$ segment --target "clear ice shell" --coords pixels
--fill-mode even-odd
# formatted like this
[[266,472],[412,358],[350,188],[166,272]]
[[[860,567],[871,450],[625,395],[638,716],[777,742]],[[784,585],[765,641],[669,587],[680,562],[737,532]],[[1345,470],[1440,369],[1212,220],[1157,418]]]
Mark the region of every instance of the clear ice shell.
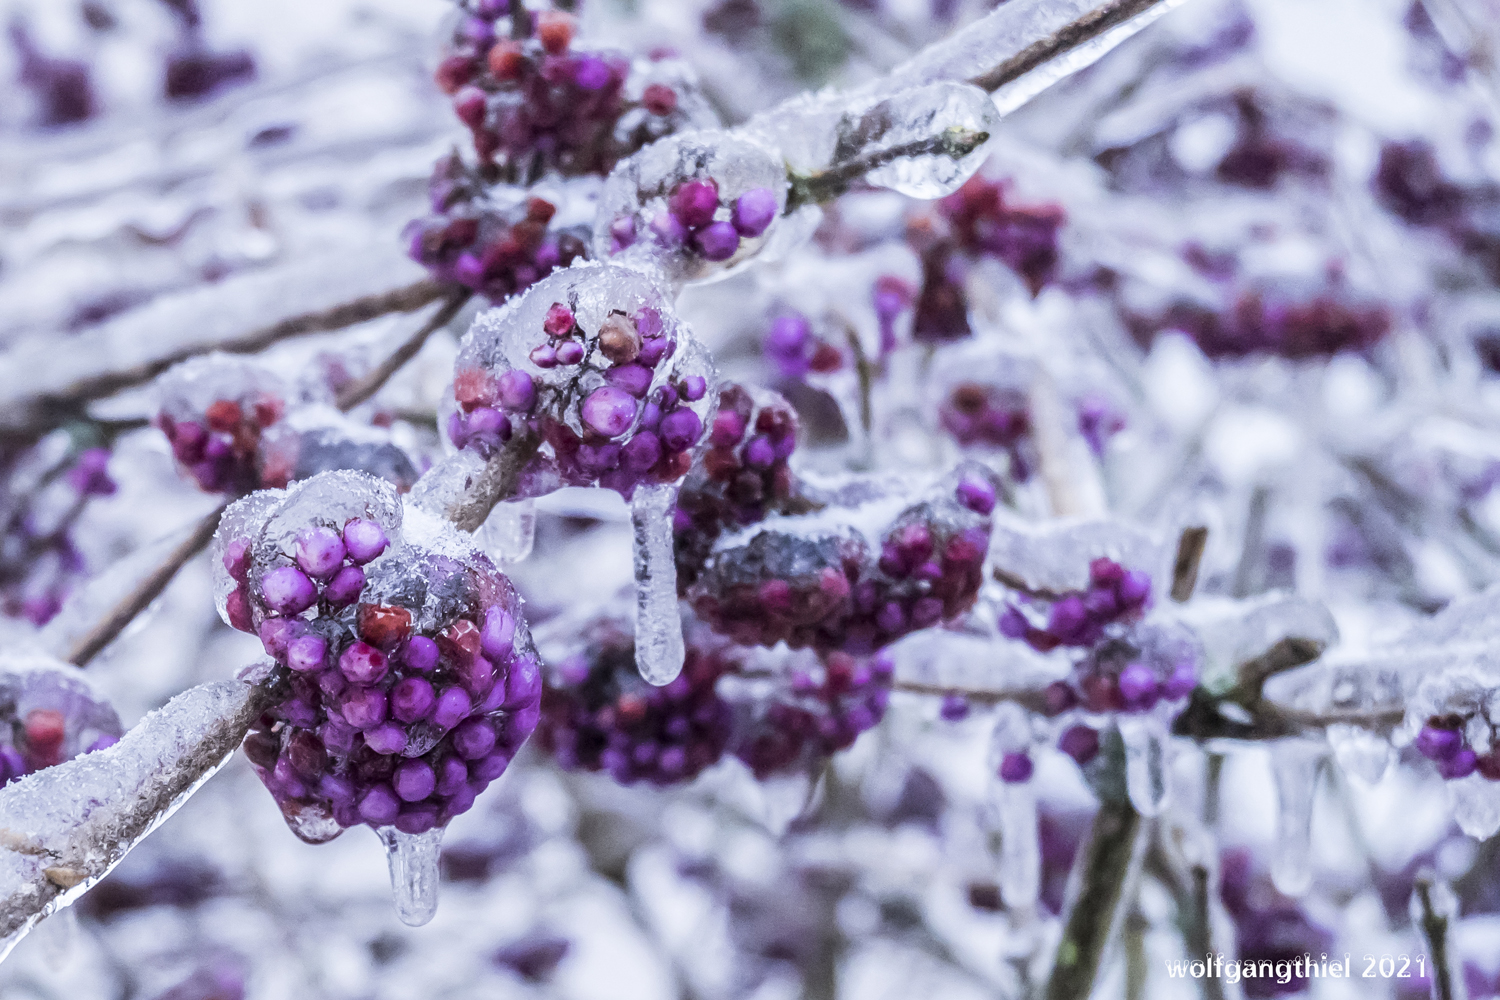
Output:
[[636,591],[636,662],[641,675],[647,682],[657,686],[667,685],[680,674],[686,656],[677,592],[673,531],[673,519],[678,491],[677,486],[643,484],[637,488],[631,503]]
[[436,912],[439,890],[439,861],[444,828],[440,827],[418,834],[408,834],[386,826],[377,831],[386,850],[396,911],[402,922],[409,926],[422,926],[429,922]]
[[1130,523],[1106,519],[1094,520],[1055,519],[1040,524],[1026,521],[1000,508],[994,512],[994,526],[990,548],[990,563],[1017,577],[1034,589],[1059,591],[1082,590],[1088,585],[1090,560],[1106,556],[1126,568],[1151,573],[1154,591],[1164,591],[1169,576],[1158,570],[1165,567],[1169,546],[1163,540]]
[[1127,793],[1132,805],[1143,816],[1154,817],[1160,814],[1169,799],[1168,766],[1168,720],[1158,711],[1146,713],[1124,713],[1119,716],[1118,726],[1125,748]]
[[[604,185],[594,226],[594,253],[599,260],[607,259],[617,253],[613,228],[626,219],[632,220],[636,241],[624,252],[631,260],[648,259],[665,270],[674,281],[696,281],[725,276],[759,254],[774,235],[786,206],[787,186],[786,166],[778,150],[741,131],[687,131],[657,141],[616,166]],[[713,180],[718,187],[720,204],[715,219],[726,220],[737,197],[753,189],[764,188],[775,194],[777,214],[767,230],[758,237],[742,239],[736,252],[728,260],[713,262],[686,246],[672,247],[653,242],[651,223],[667,210],[667,199],[680,183],[695,180]]]
[[530,554],[533,548],[536,523],[535,501],[531,498],[522,498],[517,500],[497,503],[477,534],[478,541],[485,550],[499,562],[512,564],[524,561]]
[[1311,886],[1312,870],[1311,824],[1319,769],[1325,752],[1321,744],[1306,740],[1284,739],[1272,743],[1270,753],[1278,800],[1277,841],[1270,872],[1276,887],[1287,896],[1302,896]]
[[13,653],[0,658],[0,746],[10,745],[11,724],[20,724],[32,710],[50,710],[60,712],[64,719],[64,738],[60,753],[65,761],[85,752],[101,737],[119,738],[125,732],[114,707],[92,684],[81,670],[71,664],[41,654]]
[[1485,840],[1500,831],[1500,783],[1489,780],[1477,773],[1463,778],[1444,782],[1454,813],[1455,819],[1463,833],[1477,840]]
[[[985,146],[998,127],[1001,118],[989,96],[982,89],[962,82],[942,81],[852,102],[847,95],[817,96],[795,102],[752,121],[747,128],[784,152],[790,169],[803,176],[832,172],[847,173],[849,182],[860,180],[919,199],[935,199],[953,192],[978,170],[986,156]],[[851,169],[867,162],[871,166],[863,171]]]
[[1381,780],[1395,759],[1395,752],[1388,739],[1361,726],[1349,724],[1332,724],[1326,728],[1325,733],[1332,748],[1335,760],[1345,773],[1368,785],[1376,784]]

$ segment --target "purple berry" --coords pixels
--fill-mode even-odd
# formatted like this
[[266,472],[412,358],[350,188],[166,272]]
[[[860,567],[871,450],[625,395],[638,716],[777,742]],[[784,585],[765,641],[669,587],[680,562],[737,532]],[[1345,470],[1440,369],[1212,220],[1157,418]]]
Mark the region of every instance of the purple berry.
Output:
[[485,657],[496,663],[502,663],[509,659],[514,649],[514,639],[516,624],[514,618],[499,606],[493,606],[486,612],[483,627],[481,631],[481,650]]
[[500,405],[507,410],[519,412],[529,411],[534,404],[536,398],[535,385],[531,376],[523,371],[512,369],[502,374],[497,380],[497,395]]
[[342,567],[346,554],[344,545],[339,534],[323,526],[299,532],[295,543],[296,563],[309,576],[320,579],[328,579]]
[[356,641],[343,651],[339,659],[339,669],[352,683],[366,685],[377,683],[387,674],[388,664],[386,655],[375,647],[362,641]]
[[357,566],[346,566],[336,573],[325,589],[324,596],[329,603],[335,606],[342,606],[358,601],[367,580],[363,569]]
[[223,564],[230,577],[240,583],[246,582],[250,568],[251,561],[248,541],[244,539],[237,539],[229,544],[226,548],[223,557]]
[[775,194],[769,188],[754,188],[741,195],[735,201],[732,213],[733,226],[739,234],[747,238],[757,237],[764,233],[776,216],[778,207]]
[[711,223],[718,206],[718,188],[713,180],[701,180],[693,179],[685,182],[678,186],[669,199],[669,208],[672,214],[681,224],[689,229],[697,229]]
[[650,369],[638,364],[616,365],[605,371],[604,376],[609,384],[637,398],[643,397],[649,389],[654,374]]
[[437,788],[437,777],[432,767],[422,759],[408,760],[397,767],[392,780],[393,787],[398,797],[407,802],[416,802],[428,798]]
[[467,718],[471,710],[471,701],[468,693],[459,687],[448,687],[442,691],[438,698],[432,717],[434,724],[445,730],[451,729]]
[[998,772],[1001,779],[1007,783],[1021,783],[1027,781],[1032,777],[1034,766],[1029,754],[1022,752],[1009,752],[1003,756]]
[[387,716],[388,703],[386,695],[377,688],[352,688],[345,696],[342,708],[342,714],[349,725],[361,730],[371,729],[383,723]]
[[1438,762],[1438,769],[1443,778],[1450,780],[1460,779],[1468,776],[1476,770],[1478,761],[1477,754],[1470,748],[1461,748],[1450,759]]
[[575,365],[582,361],[585,353],[583,346],[576,341],[569,340],[558,345],[555,349],[555,357],[558,365],[567,366]]
[[1059,738],[1058,747],[1061,751],[1071,757],[1081,766],[1086,764],[1098,754],[1100,744],[1099,733],[1086,725],[1075,725],[1064,731]]
[[950,694],[945,696],[942,702],[940,712],[941,718],[950,722],[959,721],[967,717],[970,712],[970,705],[968,699],[958,694]]
[[261,594],[267,605],[280,614],[286,616],[298,615],[316,603],[318,595],[315,586],[304,573],[294,567],[280,567],[267,573],[261,580]]
[[317,635],[303,635],[286,644],[286,662],[288,667],[295,671],[308,672],[322,669],[325,665],[327,650],[326,639]]
[[1118,688],[1128,707],[1145,709],[1154,704],[1160,694],[1154,672],[1143,663],[1136,662],[1127,665],[1120,673],[1118,681]]
[[400,656],[403,663],[412,669],[422,673],[431,672],[437,665],[440,658],[440,651],[436,642],[430,638],[418,635],[412,637],[403,645]]
[[672,451],[683,451],[695,444],[702,433],[702,421],[696,413],[688,409],[677,409],[663,418],[660,428],[660,435],[666,447]]
[[605,437],[612,438],[623,434],[630,426],[636,414],[637,405],[635,399],[625,391],[611,386],[604,386],[594,390],[584,400],[581,409],[581,418],[590,429]]
[[706,260],[717,262],[727,260],[733,256],[738,249],[740,241],[740,235],[731,223],[724,221],[711,223],[693,235],[693,244]]
[[400,810],[400,800],[388,785],[376,784],[359,800],[358,813],[365,821],[377,826],[389,825],[395,820]]
[[349,521],[344,527],[343,538],[348,557],[357,565],[363,565],[373,560],[383,553],[389,544],[385,531],[379,523],[369,519],[357,518]]
[[961,504],[979,514],[988,515],[993,511],[996,501],[995,489],[988,483],[974,479],[964,479],[957,488],[957,498]]
[[405,729],[400,726],[390,723],[385,723],[365,732],[364,737],[367,746],[376,753],[388,755],[401,753],[407,745],[407,734]]
[[573,79],[576,85],[585,91],[599,91],[608,85],[612,78],[612,73],[604,60],[591,56],[585,56],[576,61],[573,71]]
[[622,451],[622,464],[628,471],[639,474],[647,471],[657,464],[662,454],[661,441],[657,434],[647,431],[640,431],[627,442]]
[[390,709],[392,716],[401,722],[410,724],[426,718],[436,704],[436,696],[433,687],[426,679],[418,677],[407,677],[397,682],[392,688],[390,694]]
[[1456,730],[1436,727],[1429,724],[1423,727],[1414,743],[1421,754],[1435,761],[1451,761],[1462,747],[1463,741],[1462,735]]
[[458,754],[465,759],[472,760],[484,757],[494,748],[496,740],[495,731],[490,724],[480,719],[470,719],[456,726],[452,734],[453,747]]

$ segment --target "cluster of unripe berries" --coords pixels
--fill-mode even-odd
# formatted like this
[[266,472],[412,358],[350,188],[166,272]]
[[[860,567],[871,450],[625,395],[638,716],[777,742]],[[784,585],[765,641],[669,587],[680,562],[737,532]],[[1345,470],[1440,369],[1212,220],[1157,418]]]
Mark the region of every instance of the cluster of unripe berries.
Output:
[[728,666],[721,645],[689,643],[682,673],[665,687],[653,687],[641,679],[636,667],[634,641],[630,633],[609,621],[589,629],[586,649],[558,662],[542,695],[542,716],[536,740],[566,770],[604,771],[622,785],[643,781],[660,786],[689,781],[722,757],[732,738],[733,710],[716,692],[716,684]]
[[557,387],[516,368],[496,376],[479,367],[460,368],[455,375],[456,411],[449,420],[448,433],[457,448],[471,447],[488,456],[523,431],[528,441],[547,443],[563,482],[569,485],[601,485],[629,497],[640,482],[672,482],[686,475],[705,427],[691,404],[702,402],[709,388],[705,377],[696,374],[652,388],[658,366],[671,356],[677,345],[664,329],[660,312],[644,306],[633,314],[613,311],[591,335],[579,325],[573,309],[558,301],[546,313],[541,337],[529,353],[529,362],[542,371],[577,369],[579,375],[602,375],[602,382],[586,390],[571,379]]
[[981,446],[1002,450],[1010,457],[1010,475],[1019,482],[1028,479],[1035,463],[1030,453],[1031,420],[1028,400],[1023,393],[967,380],[954,386],[939,408],[939,418],[942,426],[963,447]]
[[924,215],[912,224],[909,236],[921,255],[922,285],[915,302],[913,337],[922,342],[946,342],[971,336],[965,283],[972,263],[979,258],[994,258],[1005,264],[1020,277],[1034,296],[1056,277],[1059,263],[1058,236],[1067,214],[1056,204],[1021,205],[1007,202],[1003,183],[975,175],[956,192],[938,202],[936,217]]
[[[727,261],[738,252],[742,241],[761,237],[778,215],[779,207],[775,193],[767,187],[753,187],[731,201],[722,203],[717,182],[710,178],[684,180],[674,187],[659,210],[649,221],[647,236],[658,245],[670,249],[685,249],[709,262]],[[611,252],[617,252],[633,245],[642,238],[634,215],[621,215],[610,224]]]
[[680,489],[673,525],[678,586],[681,593],[693,582],[719,534],[762,521],[772,511],[786,512],[796,504],[794,478],[788,461],[796,446],[797,418],[795,410],[781,396],[762,389],[753,392],[733,382],[721,387],[717,411],[708,431],[707,448]]
[[561,10],[522,15],[525,23],[517,23],[507,14],[520,5],[498,0],[478,0],[460,24],[449,54],[434,74],[440,89],[452,95],[455,114],[472,133],[475,151],[486,164],[501,161],[519,171],[521,180],[552,168],[571,175],[607,173],[618,159],[680,127],[683,115],[677,90],[667,82],[630,85],[631,63],[618,52],[578,50],[574,47],[576,20]]
[[1462,779],[1477,772],[1489,781],[1500,781],[1500,747],[1493,746],[1481,755],[1471,746],[1465,732],[1467,720],[1459,715],[1429,717],[1413,743],[1421,754],[1434,762],[1441,776],[1448,780]]
[[519,642],[517,610],[500,601],[485,606],[464,568],[448,564],[449,577],[427,580],[428,590],[448,594],[461,609],[440,628],[422,630],[406,606],[363,602],[367,566],[388,550],[385,529],[373,519],[353,518],[341,528],[313,526],[297,534],[291,562],[257,574],[247,541],[232,542],[224,551],[224,566],[236,585],[226,611],[233,627],[258,633],[266,652],[290,672],[289,695],[261,717],[244,743],[245,751],[297,834],[314,842],[330,839],[346,827],[363,824],[415,834],[440,826],[471,807],[476,795],[501,774],[536,725],[541,684],[538,662]]
[[279,456],[275,449],[265,449],[263,439],[266,430],[279,422],[285,413],[284,401],[270,393],[256,392],[240,398],[221,398],[211,403],[196,417],[175,417],[164,410],[155,421],[168,439],[174,456],[203,491],[243,496],[260,488],[283,488],[292,477],[294,456]]
[[499,304],[553,271],[588,256],[586,234],[550,228],[557,207],[551,202],[534,196],[506,209],[485,196],[477,179],[463,177],[468,171],[456,154],[438,162],[431,184],[434,215],[411,222],[405,232],[411,258],[426,267],[436,280],[461,285]]
[[687,593],[696,614],[716,631],[742,644],[771,646],[782,640],[794,647],[868,655],[911,632],[954,618],[973,605],[982,582],[982,566],[987,553],[996,491],[988,473],[968,465],[948,494],[906,508],[882,536],[878,553],[854,530],[808,537],[769,525],[740,547],[718,550]]
[[1151,590],[1150,576],[1140,571],[1128,570],[1107,557],[1091,561],[1089,584],[1086,589],[1054,595],[1044,625],[1034,624],[1031,616],[1018,605],[1009,605],[999,619],[1000,632],[1007,638],[1022,640],[1039,652],[1048,652],[1060,646],[1089,647],[1103,639],[1109,626],[1137,618],[1149,605]]

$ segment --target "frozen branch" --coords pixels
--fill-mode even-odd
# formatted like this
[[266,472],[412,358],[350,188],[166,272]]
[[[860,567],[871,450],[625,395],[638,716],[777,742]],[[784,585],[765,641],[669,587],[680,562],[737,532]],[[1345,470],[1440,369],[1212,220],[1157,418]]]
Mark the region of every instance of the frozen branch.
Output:
[[1432,977],[1432,995],[1435,1000],[1465,1000],[1466,996],[1461,970],[1451,950],[1450,924],[1457,914],[1456,901],[1447,886],[1436,881],[1436,876],[1429,868],[1419,873],[1415,881],[1411,904],[1412,918],[1419,928],[1426,943],[1433,966]]
[[192,688],[145,717],[113,747],[83,755],[15,781],[0,790],[0,959],[40,920],[70,904],[112,870],[132,848],[164,822],[236,750],[254,720],[279,696],[280,673],[268,670],[257,681],[233,680],[214,682]]
[[1180,537],[1174,562],[1170,592],[1172,599],[1181,603],[1189,600],[1195,588],[1202,556],[1205,548],[1208,532],[1206,527],[1197,526],[1184,529]]
[[419,352],[433,333],[451,322],[473,295],[467,288],[458,288],[448,292],[443,304],[422,326],[379,365],[339,393],[337,405],[340,410],[348,411],[371,397],[397,372]]

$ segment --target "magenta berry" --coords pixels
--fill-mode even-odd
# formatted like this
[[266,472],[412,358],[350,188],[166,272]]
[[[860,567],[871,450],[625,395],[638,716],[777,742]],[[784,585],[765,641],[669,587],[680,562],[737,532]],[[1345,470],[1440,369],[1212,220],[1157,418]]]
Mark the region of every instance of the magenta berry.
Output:
[[1034,768],[1030,755],[1024,752],[1010,752],[1003,755],[998,771],[1000,779],[1007,783],[1020,783],[1029,781],[1033,774]]
[[273,610],[285,616],[299,615],[316,603],[318,595],[315,587],[304,573],[293,567],[282,567],[266,573],[261,582],[261,595],[267,605]]
[[355,518],[346,523],[343,530],[343,540],[349,559],[355,564],[361,566],[370,562],[383,553],[389,544],[384,530],[379,523],[364,518]]
[[297,564],[309,576],[322,579],[328,578],[342,568],[346,555],[344,544],[338,533],[326,528],[318,527],[299,533],[295,546]]

